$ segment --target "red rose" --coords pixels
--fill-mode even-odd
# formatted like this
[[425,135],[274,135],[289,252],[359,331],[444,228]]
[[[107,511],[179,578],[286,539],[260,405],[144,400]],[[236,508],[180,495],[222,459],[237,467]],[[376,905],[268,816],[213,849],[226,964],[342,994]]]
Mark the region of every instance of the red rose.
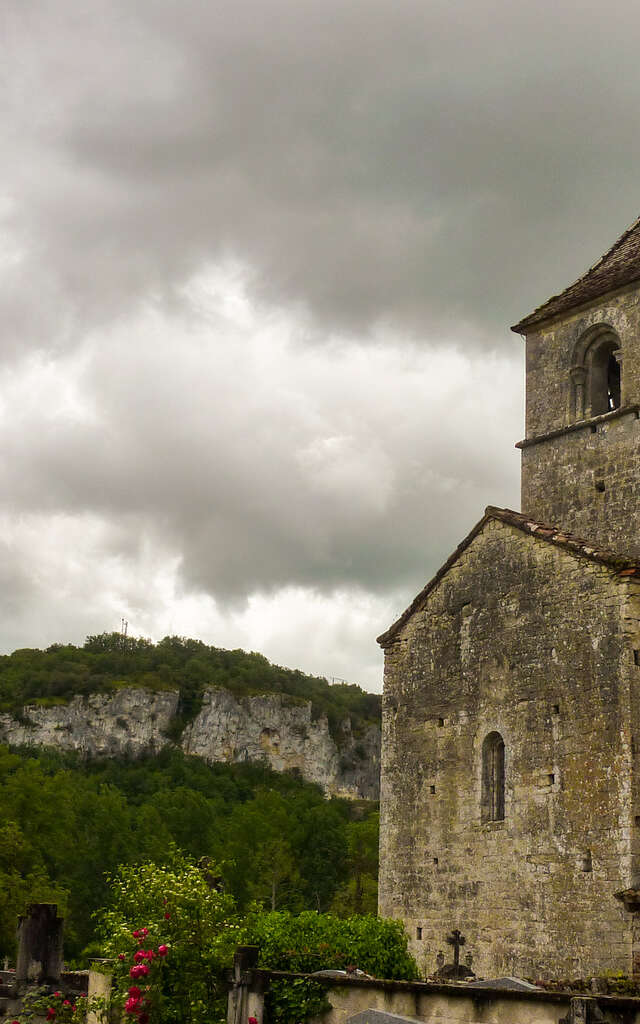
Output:
[[165,912],[164,917],[167,920],[169,920],[171,916],[169,912]]
[[134,998],[130,998],[126,1001],[124,1009],[127,1014],[133,1014],[137,1012],[138,1007],[139,1003],[139,999]]
[[137,939],[138,938],[140,937],[140,934],[139,930],[135,930],[134,932],[133,930],[132,936]]
[[53,993],[53,997],[55,998],[59,998],[62,997],[62,993],[63,992],[57,991]]
[[248,1024],[258,1024],[258,1021],[256,1017],[252,1016],[251,1015],[248,1019]]
[[71,1004],[69,1000],[67,999],[65,999],[63,1003],[63,1006],[70,1006]]
[[168,946],[164,944],[162,944],[158,946],[157,954],[162,957],[166,956],[168,952]]
[[134,955],[134,963],[139,963],[145,959],[146,959],[146,954],[143,950],[138,950]]
[[136,986],[131,986],[128,990],[128,995],[133,998],[140,999],[142,995],[141,989]]
[[54,1008],[50,1007],[47,1011],[46,1018],[49,1022],[55,1020],[56,1016],[56,1012]]
[[119,955],[118,953],[118,958],[120,961],[124,961],[126,958],[125,954],[124,953],[120,953]]

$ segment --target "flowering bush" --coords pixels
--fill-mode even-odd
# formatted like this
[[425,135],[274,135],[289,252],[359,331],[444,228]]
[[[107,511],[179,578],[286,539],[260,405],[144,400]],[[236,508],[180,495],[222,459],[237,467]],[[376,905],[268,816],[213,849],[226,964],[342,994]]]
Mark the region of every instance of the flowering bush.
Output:
[[174,850],[170,865],[124,866],[110,881],[113,902],[110,908],[97,915],[105,954],[114,958],[111,1004],[122,1016],[124,1024],[212,1024],[225,1019],[225,989],[221,982],[222,970],[231,966],[234,950],[241,936],[233,899],[211,887],[202,871],[188,859]]
[[31,990],[24,998],[19,1017],[10,1022],[10,1024],[31,1024],[34,1018],[38,1017],[57,1024],[84,1024],[87,1003],[85,995],[80,995],[76,998],[68,998],[61,990],[50,994],[46,988]]

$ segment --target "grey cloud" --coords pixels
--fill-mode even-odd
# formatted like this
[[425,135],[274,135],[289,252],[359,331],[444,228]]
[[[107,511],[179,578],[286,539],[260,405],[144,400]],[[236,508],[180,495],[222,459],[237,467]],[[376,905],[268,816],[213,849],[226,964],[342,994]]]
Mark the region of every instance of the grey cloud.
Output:
[[419,586],[491,501],[517,502],[517,460],[506,443],[502,458],[496,461],[494,443],[501,429],[518,430],[517,368],[505,361],[488,366],[445,353],[432,357],[419,350],[336,348],[332,353],[274,345],[265,360],[262,340],[231,329],[217,338],[183,335],[164,347],[173,325],[166,323],[161,331],[139,330],[136,355],[128,358],[128,330],[110,336],[108,345],[99,340],[75,384],[89,408],[97,406],[101,412],[75,416],[49,409],[46,397],[56,389],[51,381],[37,406],[9,412],[14,426],[4,445],[0,482],[6,505],[14,511],[91,515],[122,526],[118,536],[149,537],[165,552],[179,553],[185,586],[236,603],[253,594],[296,584],[325,593],[351,586],[381,593],[402,585]]
[[[456,325],[462,339],[497,344],[507,324],[578,274],[635,215],[639,138],[635,128],[640,79],[633,41],[640,17],[631,1],[614,4],[617,16],[592,4],[570,13],[559,4],[465,3],[316,0],[301,5],[290,0],[126,4],[107,0],[85,9],[21,1],[8,6],[9,76],[16,83],[9,112],[15,120],[8,182],[17,206],[15,240],[26,252],[11,292],[20,295],[26,318],[10,315],[7,343],[17,344],[29,333],[50,343],[116,317],[149,295],[174,303],[179,286],[206,262],[232,257],[246,264],[256,297],[305,310],[316,330],[365,333],[375,324],[392,324],[428,341],[432,332]],[[27,299],[44,291],[50,315],[48,330]]]

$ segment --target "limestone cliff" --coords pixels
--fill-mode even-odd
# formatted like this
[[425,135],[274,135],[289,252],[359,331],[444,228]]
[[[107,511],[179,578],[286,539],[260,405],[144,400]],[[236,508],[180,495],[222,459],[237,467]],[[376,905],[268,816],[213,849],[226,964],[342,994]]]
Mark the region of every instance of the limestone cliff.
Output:
[[[337,741],[331,735],[326,717],[312,718],[312,704],[279,694],[239,697],[223,689],[206,689],[200,712],[182,735],[180,744],[184,752],[212,762],[266,761],[275,771],[298,770],[306,780],[320,784],[327,794],[355,798],[377,799],[379,794],[380,728],[371,724],[359,735],[354,735],[348,717],[341,723]],[[155,753],[171,743],[165,734],[178,708],[178,692],[126,687],[114,693],[75,697],[67,703],[50,706],[26,705],[21,715],[0,714],[0,742],[16,745],[47,746],[94,756],[138,756]]]

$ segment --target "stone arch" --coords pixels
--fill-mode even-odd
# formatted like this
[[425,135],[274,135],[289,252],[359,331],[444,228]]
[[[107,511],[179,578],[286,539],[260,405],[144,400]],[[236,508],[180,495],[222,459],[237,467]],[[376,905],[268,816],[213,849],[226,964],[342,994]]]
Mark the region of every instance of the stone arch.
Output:
[[611,326],[605,323],[600,323],[590,328],[581,335],[574,348],[571,372],[571,420],[580,420],[607,413],[621,406],[621,344],[619,336]]
[[503,821],[505,816],[505,746],[504,741],[500,733],[492,730],[485,738],[482,745],[482,786],[481,815],[483,821]]

